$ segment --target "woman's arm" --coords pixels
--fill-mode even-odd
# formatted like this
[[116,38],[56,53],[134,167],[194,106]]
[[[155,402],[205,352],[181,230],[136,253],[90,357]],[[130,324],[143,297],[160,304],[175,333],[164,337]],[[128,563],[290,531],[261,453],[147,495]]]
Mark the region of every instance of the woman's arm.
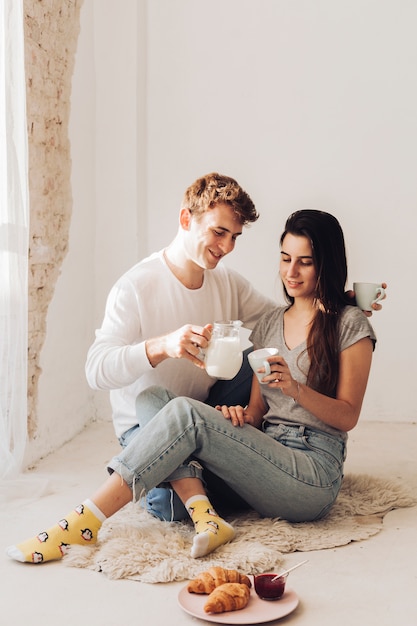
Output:
[[271,386],[282,388],[283,393],[292,397],[304,408],[309,411],[323,422],[333,427],[346,432],[354,428],[358,421],[367,384],[372,358],[373,344],[370,338],[363,338],[340,353],[339,364],[339,380],[335,399],[315,391],[306,385],[298,383],[292,377],[284,360],[277,361],[270,376],[276,378],[281,374],[282,382],[270,383]]
[[239,405],[235,406],[220,405],[216,406],[216,409],[222,412],[223,416],[231,421],[234,426],[242,426],[245,424],[249,424],[259,429],[262,425],[263,419],[267,409],[260,390],[260,385],[255,374],[252,379],[252,383],[249,403],[246,408]]

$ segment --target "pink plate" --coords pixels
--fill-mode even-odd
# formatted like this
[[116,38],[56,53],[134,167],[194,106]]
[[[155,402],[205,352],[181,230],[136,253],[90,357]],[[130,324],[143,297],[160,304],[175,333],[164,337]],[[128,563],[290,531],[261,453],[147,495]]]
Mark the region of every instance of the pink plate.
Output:
[[183,610],[193,616],[204,620],[221,624],[258,624],[279,619],[294,611],[298,604],[299,600],[297,594],[292,590],[287,587],[282,599],[275,601],[261,600],[257,595],[252,585],[251,593],[248,605],[244,609],[218,614],[206,614],[203,608],[208,595],[189,593],[186,586],[181,590],[178,596],[178,601]]

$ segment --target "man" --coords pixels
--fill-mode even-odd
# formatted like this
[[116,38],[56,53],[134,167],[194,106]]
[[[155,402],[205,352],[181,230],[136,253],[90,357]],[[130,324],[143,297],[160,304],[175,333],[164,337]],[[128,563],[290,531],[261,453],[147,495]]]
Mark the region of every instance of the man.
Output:
[[[138,393],[152,385],[159,385],[178,395],[206,401],[210,404],[246,405],[249,397],[252,373],[245,359],[241,370],[233,381],[218,381],[208,376],[200,356],[210,340],[212,322],[223,320],[241,320],[244,326],[251,329],[262,313],[277,306],[274,302],[257,291],[240,274],[222,265],[221,260],[233,250],[246,225],[256,221],[259,216],[250,197],[234,179],[217,173],[211,173],[196,180],[185,192],[179,216],[179,226],[176,236],[167,247],[140,261],[117,281],[109,294],[103,322],[87,355],[86,370],[87,380],[93,389],[109,390],[115,431],[123,447],[140,431],[140,417],[135,406]],[[163,520],[177,520],[189,517],[183,505],[168,486],[149,491],[146,498],[147,510]],[[233,506],[243,503],[213,476],[206,473],[207,486],[219,494],[221,500]]]
[[[179,395],[207,401],[213,404],[246,404],[250,389],[251,372],[245,363],[240,374],[227,385],[220,385],[219,394],[209,393],[216,380],[207,375],[200,353],[206,348],[210,339],[212,322],[219,320],[241,320],[246,328],[252,328],[262,312],[275,307],[275,303],[255,290],[247,280],[221,263],[221,259],[232,251],[246,224],[256,221],[259,216],[250,197],[234,179],[213,172],[198,179],[186,190],[180,211],[178,231],[173,241],[164,249],[143,260],[128,271],[116,282],[109,295],[103,322],[87,355],[86,374],[91,388],[110,391],[114,428],[121,445],[125,446],[140,428],[140,415],[136,415],[135,403],[138,393],[151,385],[160,385]],[[162,488],[151,491],[147,496],[147,509],[162,519],[181,519],[188,515],[171,490]]]

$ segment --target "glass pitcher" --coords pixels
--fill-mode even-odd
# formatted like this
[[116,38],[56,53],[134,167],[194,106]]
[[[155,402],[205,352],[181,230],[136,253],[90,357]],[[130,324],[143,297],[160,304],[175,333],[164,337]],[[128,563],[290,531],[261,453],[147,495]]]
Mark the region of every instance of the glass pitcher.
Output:
[[238,320],[233,321],[226,321],[214,322],[213,327],[212,336],[205,355],[205,364],[207,373],[211,376],[219,379],[226,380],[234,378],[240,369],[243,361],[243,357],[240,340],[240,329],[242,322]]

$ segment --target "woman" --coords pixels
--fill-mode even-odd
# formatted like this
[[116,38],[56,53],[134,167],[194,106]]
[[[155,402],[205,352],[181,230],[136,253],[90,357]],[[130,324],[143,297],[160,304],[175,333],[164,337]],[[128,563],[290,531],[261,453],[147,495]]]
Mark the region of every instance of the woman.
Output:
[[[288,304],[262,316],[250,336],[255,347],[277,347],[280,354],[269,358],[272,373],[264,377],[262,387],[254,376],[248,407],[234,406],[211,407],[201,402],[174,395],[160,387],[150,387],[137,397],[137,410],[141,425],[137,435],[109,464],[110,476],[97,492],[54,527],[23,543],[8,549],[9,556],[19,561],[38,562],[60,558],[71,543],[94,543],[102,522],[130,501],[163,482],[169,482],[186,507],[195,525],[195,533],[191,554],[195,558],[206,555],[235,537],[233,528],[217,514],[207,497],[203,481],[203,467],[219,477],[246,502],[262,515],[296,522],[316,520],[324,516],[334,503],[342,483],[347,433],[357,424],[367,383],[376,338],[367,317],[357,307],[349,306],[344,292],[347,275],[347,267],[343,233],[337,220],[330,214],[315,210],[301,210],[289,216],[281,240],[280,274]],[[193,477],[189,477],[189,467],[193,467]]]

